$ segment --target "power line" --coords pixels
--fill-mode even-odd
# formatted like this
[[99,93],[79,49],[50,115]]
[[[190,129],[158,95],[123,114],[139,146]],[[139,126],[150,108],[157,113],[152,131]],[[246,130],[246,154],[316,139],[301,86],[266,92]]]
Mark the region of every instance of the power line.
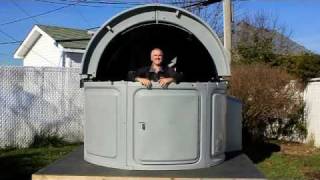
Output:
[[[52,13],[71,6],[81,6],[98,7],[104,7],[102,6],[91,5],[85,4],[79,4],[82,3],[90,3],[92,2],[84,1],[78,1],[80,0],[74,1],[69,1],[71,3],[63,3],[68,1],[61,2],[56,2],[45,0],[36,0],[34,1],[43,2],[57,4],[63,4],[67,5],[65,6],[48,11],[34,15],[18,19],[8,22],[0,24],[0,26],[11,24],[19,22],[30,19],[32,19],[36,20],[35,17],[37,17]],[[141,5],[145,3],[138,2],[134,3],[122,2],[114,2],[100,1],[96,1],[98,2],[93,2],[91,3],[107,4],[111,4],[115,5],[117,4],[122,5],[120,4],[127,5]],[[26,13],[27,13],[26,11],[22,10],[21,6],[19,9]]]
[[[117,1],[104,0],[100,0],[90,1],[84,0],[80,3],[85,4],[101,4],[118,5],[142,5],[150,3],[150,1]],[[223,1],[221,0],[204,0],[197,2],[194,4],[199,4],[201,3],[205,5],[205,4],[209,2],[210,4],[213,1]],[[163,2],[164,4],[179,5],[179,4],[182,5],[186,3],[184,2]],[[77,0],[61,0],[59,1],[66,2],[74,2]]]
[[[65,42],[80,41],[88,41],[91,39],[89,38],[68,38],[64,39],[57,39],[56,42]],[[23,40],[16,40],[14,41],[4,42],[0,42],[0,45],[15,44],[23,42]],[[4,34],[5,32],[0,30],[0,32]],[[6,33],[6,36],[10,35]]]
[[[49,63],[49,64],[54,65],[53,63],[48,60],[48,59],[44,57],[40,54],[33,50],[32,49],[32,48],[24,46],[26,45],[21,44],[22,47],[29,50],[43,59]],[[19,41],[17,40],[12,36],[9,34],[5,32],[0,29],[0,33],[4,34],[6,36],[15,41]]]
[[79,7],[72,8],[74,9],[74,13],[75,11],[83,21],[84,23],[85,21],[86,25],[90,27],[91,25],[90,21],[84,16],[80,10],[80,9],[77,8]]
[[214,3],[220,2],[223,0],[204,0],[206,1],[201,1],[191,4],[183,6],[182,8],[188,8],[198,6],[206,6],[210,5]]
[[[71,5],[71,3],[59,2],[52,1],[46,0],[34,0],[36,1],[46,3],[54,4]],[[77,3],[77,6],[81,6],[92,7],[105,7],[103,6],[91,5],[83,4],[79,3],[78,5]]]
[[0,29],[0,32],[6,36],[14,41],[19,41],[17,40],[12,36],[9,34],[5,32]]
[[48,11],[34,15],[18,19],[8,22],[0,24],[0,26],[6,25],[18,22],[25,20],[30,19],[41,16],[55,12],[65,8],[67,8],[71,6],[73,6],[79,3],[79,2],[71,4],[58,8]]
[[[116,8],[126,8],[130,7],[134,5],[142,5],[146,3],[140,2],[128,2],[110,1],[89,1],[83,0],[76,5],[78,6],[95,7],[105,7],[105,5],[117,5]],[[70,1],[66,0],[60,1],[56,2],[58,1],[42,0],[34,0],[36,1],[45,3],[58,4],[69,5],[75,2],[77,2],[77,0]],[[120,6],[122,5],[127,5],[125,6]]]
[[[131,2],[125,1],[108,1],[110,0],[104,1],[104,0],[88,1],[85,0],[80,2],[83,4],[101,4],[118,5],[142,5],[147,3],[136,1],[137,2],[133,1],[129,1]],[[72,3],[79,1],[77,0],[63,0],[63,2],[67,2]]]
[[[28,16],[23,18],[18,19],[8,22],[0,24],[1,26],[10,24],[18,22],[29,19],[33,19],[35,22],[40,23],[34,18],[41,16],[55,12],[60,10],[66,8],[77,5],[78,6],[103,7],[104,6],[97,6],[92,4],[100,4],[121,5],[141,5],[146,3],[135,1],[137,2],[131,1],[132,2],[120,1],[108,1],[98,0],[94,1],[78,0],[65,0],[60,2],[56,2],[45,0],[36,0],[36,1],[49,3],[60,4],[65,4],[66,6],[61,7],[45,12],[34,15],[31,15],[15,2],[13,0],[12,2],[15,6]],[[196,6],[206,6],[216,2],[220,2],[222,0],[207,0],[203,1],[200,1],[190,5],[183,7],[186,8]],[[17,40],[12,36],[1,30],[0,31],[0,32],[15,41],[7,42],[0,42],[0,45],[13,44],[21,43],[22,41]],[[170,2],[172,3],[167,3],[170,4],[181,4],[181,2]],[[88,28],[85,30],[90,30],[95,29],[100,27],[94,27],[92,28]],[[64,40],[71,41],[76,40],[78,39],[66,39]],[[35,52],[37,54],[41,57],[45,59],[46,59],[39,54]],[[30,50],[33,51],[34,53],[34,50]]]
[[0,55],[5,56],[11,57],[11,54],[3,53],[0,52]]
[[15,2],[15,0],[10,1],[13,2],[11,3],[15,5],[13,6],[15,6],[26,15],[32,17],[30,18],[36,22],[36,23],[40,24],[38,20],[37,20],[33,17],[31,16],[33,15],[31,15],[19,5],[17,5],[19,4]]
[[22,42],[24,41],[13,41],[9,42],[0,42],[0,45],[4,45],[13,44],[17,44]]
[[0,52],[0,55],[11,56],[11,54],[4,53]]

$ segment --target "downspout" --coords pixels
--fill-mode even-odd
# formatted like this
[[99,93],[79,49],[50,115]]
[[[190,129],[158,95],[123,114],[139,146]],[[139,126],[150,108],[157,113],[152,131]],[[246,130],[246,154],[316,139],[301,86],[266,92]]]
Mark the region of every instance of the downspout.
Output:
[[62,62],[62,67],[66,67],[66,61],[65,54],[64,50],[61,50]]

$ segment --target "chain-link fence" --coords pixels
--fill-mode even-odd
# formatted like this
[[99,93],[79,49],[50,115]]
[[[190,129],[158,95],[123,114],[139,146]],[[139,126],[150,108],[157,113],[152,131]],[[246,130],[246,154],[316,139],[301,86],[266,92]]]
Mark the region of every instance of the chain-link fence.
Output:
[[9,146],[22,147],[26,147],[31,144],[36,135],[56,135],[62,137],[68,141],[82,141],[83,137],[82,121],[83,113],[83,102],[82,89],[79,88],[79,69],[38,67],[0,67],[0,148]]

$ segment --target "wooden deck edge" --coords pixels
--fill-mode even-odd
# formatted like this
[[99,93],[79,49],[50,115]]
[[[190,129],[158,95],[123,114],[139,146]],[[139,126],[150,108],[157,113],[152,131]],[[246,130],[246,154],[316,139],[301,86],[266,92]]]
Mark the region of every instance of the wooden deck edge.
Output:
[[264,180],[266,179],[256,178],[184,178],[164,177],[117,177],[111,176],[113,177],[103,176],[80,176],[60,175],[49,175],[37,174],[33,174],[32,176],[32,180]]

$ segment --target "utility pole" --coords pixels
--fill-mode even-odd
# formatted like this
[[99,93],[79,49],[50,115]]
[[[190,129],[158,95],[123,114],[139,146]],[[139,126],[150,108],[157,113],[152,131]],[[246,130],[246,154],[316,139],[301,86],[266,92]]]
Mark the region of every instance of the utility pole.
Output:
[[232,40],[231,41],[232,36],[231,31],[232,25],[231,27],[232,17],[231,1],[233,0],[209,0],[205,1],[191,5],[192,6],[198,5],[207,6],[211,4],[223,1],[223,8],[224,26],[224,46],[228,51],[231,55],[231,50],[232,44],[231,46]]
[[232,14],[231,13],[231,0],[223,0],[223,4],[224,20],[224,47],[231,53],[231,21],[232,21],[231,18]]

